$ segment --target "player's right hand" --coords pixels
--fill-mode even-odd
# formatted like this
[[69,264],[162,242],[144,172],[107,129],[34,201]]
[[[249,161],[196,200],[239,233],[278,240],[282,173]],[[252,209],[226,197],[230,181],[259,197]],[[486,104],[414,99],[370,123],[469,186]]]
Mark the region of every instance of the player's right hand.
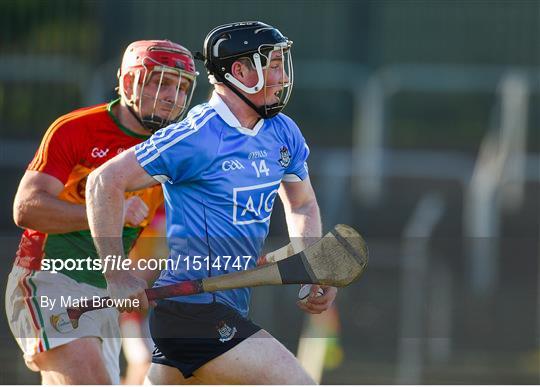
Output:
[[149,213],[149,209],[145,202],[138,196],[134,195],[126,199],[124,206],[124,222],[129,225],[134,226],[138,226],[141,222],[145,220]]
[[111,299],[116,299],[125,301],[128,300],[139,300],[139,306],[135,307],[132,302],[123,302],[121,307],[116,308],[121,312],[130,312],[134,311],[145,312],[149,307],[149,302],[145,292],[145,289],[147,285],[146,281],[127,272],[117,272],[112,276],[107,276],[107,290]]
[[[321,285],[311,285],[310,295],[305,303],[298,301],[297,304],[299,308],[308,313],[313,314],[319,314],[329,309],[333,303],[337,294],[337,289],[336,287]],[[323,295],[318,296],[318,291],[320,287],[323,291]]]

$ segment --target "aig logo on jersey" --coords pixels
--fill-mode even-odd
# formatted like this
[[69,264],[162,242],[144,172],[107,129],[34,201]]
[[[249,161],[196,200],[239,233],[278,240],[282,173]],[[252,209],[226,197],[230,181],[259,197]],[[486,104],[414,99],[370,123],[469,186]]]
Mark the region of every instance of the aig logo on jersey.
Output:
[[228,171],[240,170],[245,168],[241,162],[237,160],[224,160],[222,164],[222,170],[227,172]]
[[258,222],[263,223],[269,220],[270,218],[274,202],[280,184],[280,180],[272,182],[253,186],[239,187],[233,189],[233,224],[238,225],[244,225]]

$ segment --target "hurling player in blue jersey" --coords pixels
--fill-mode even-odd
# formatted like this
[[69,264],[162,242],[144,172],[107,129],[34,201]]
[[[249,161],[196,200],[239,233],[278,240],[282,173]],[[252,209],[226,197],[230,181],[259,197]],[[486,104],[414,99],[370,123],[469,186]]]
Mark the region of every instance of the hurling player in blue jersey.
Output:
[[[214,91],[210,101],[194,108],[182,122],[160,130],[147,141],[121,154],[90,175],[87,185],[88,219],[100,256],[121,255],[122,245],[119,237],[122,223],[123,193],[161,182],[165,196],[168,241],[170,252],[169,265],[156,282],[157,286],[255,268],[269,229],[269,222],[275,198],[279,195],[284,205],[290,237],[307,245],[309,238],[320,237],[322,233],[318,204],[309,179],[306,161],[310,152],[297,125],[281,111],[286,105],[292,91],[293,77],[290,50],[292,43],[275,28],[261,22],[242,22],[218,26],[207,35],[199,59],[203,59]],[[246,288],[160,300],[151,313],[150,326],[155,348],[147,382],[155,384],[201,383],[206,384],[312,384],[312,380],[293,355],[271,335],[247,318],[251,290]],[[111,298],[139,298],[143,309],[149,307],[144,290],[128,271],[108,271],[106,275]],[[329,308],[336,295],[337,289],[323,286],[324,295],[316,296],[318,286],[314,286],[308,302],[298,306],[308,313],[320,313]]]

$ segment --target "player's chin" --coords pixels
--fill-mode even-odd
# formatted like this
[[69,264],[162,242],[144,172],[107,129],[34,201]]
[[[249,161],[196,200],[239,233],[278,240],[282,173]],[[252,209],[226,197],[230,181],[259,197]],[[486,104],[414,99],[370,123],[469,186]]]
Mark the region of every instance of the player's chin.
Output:
[[281,99],[281,97],[280,97],[282,89],[281,88],[273,91],[266,95],[266,103],[267,105],[271,105],[275,104],[280,103]]
[[172,104],[162,104],[158,105],[156,110],[155,113],[156,115],[163,119],[170,119],[171,117],[175,117],[179,115],[180,111],[182,110],[182,106],[178,103],[174,104],[170,103]]
[[158,120],[167,121],[171,120],[172,117],[178,116],[178,111],[171,110],[167,109],[160,109],[156,115],[158,119]]

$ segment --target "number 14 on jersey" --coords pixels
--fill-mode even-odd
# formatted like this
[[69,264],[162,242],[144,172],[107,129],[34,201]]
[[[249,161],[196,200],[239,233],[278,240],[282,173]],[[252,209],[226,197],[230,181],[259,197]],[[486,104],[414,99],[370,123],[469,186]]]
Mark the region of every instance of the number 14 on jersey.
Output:
[[257,175],[257,178],[260,178],[262,174],[265,174],[265,176],[269,176],[269,173],[270,171],[266,165],[265,161],[266,160],[263,159],[259,160],[259,164],[257,166],[257,161],[252,161],[251,165],[254,168]]

